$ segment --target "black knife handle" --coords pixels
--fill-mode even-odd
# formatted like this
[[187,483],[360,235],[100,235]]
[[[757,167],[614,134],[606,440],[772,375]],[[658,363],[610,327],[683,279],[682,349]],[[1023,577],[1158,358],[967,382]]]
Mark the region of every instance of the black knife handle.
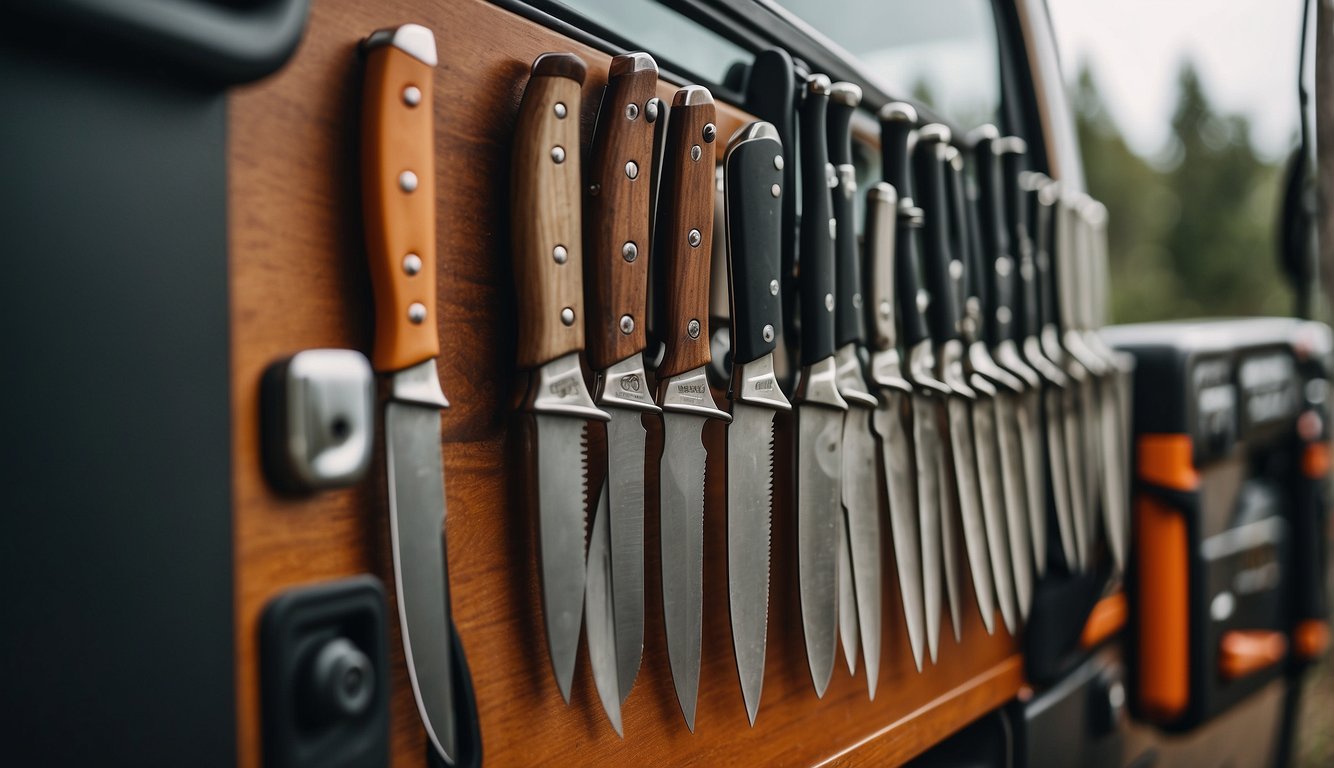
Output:
[[950,271],[959,271],[962,265],[952,267],[949,242],[950,209],[945,182],[945,150],[950,138],[949,128],[940,124],[930,124],[920,129],[913,154],[914,178],[920,189],[916,201],[923,210],[923,270],[930,299],[927,308],[927,320],[932,340],[938,344],[959,338],[959,313],[954,293],[955,283]]
[[1055,278],[1053,268],[1054,255],[1053,251],[1055,230],[1055,207],[1058,197],[1056,183],[1044,175],[1027,173],[1029,199],[1033,212],[1032,218],[1035,235],[1035,259],[1040,327],[1058,325]]
[[953,146],[947,146],[944,153],[947,198],[950,206],[950,257],[961,265],[958,269],[951,266],[952,292],[961,320],[960,331],[966,342],[976,341],[980,330],[983,308],[988,305],[987,283],[982,279],[982,252],[976,206],[969,191],[961,152]]
[[[780,198],[782,213],[780,236],[780,283],[782,306],[792,308],[795,298],[795,278],[798,235],[797,202],[797,152],[796,99],[798,84],[794,63],[789,53],[780,47],[759,52],[752,64],[746,90],[746,110],[776,128],[784,153],[782,188],[785,192]],[[790,344],[796,339],[792,322],[793,312],[786,312],[784,329]]]
[[898,198],[893,186],[879,181],[868,190],[866,199],[865,262],[867,295],[865,305],[865,316],[868,327],[872,329],[870,345],[873,350],[880,351],[895,348],[898,340],[895,314],[896,298],[896,245],[898,209]]
[[984,302],[983,335],[991,346],[1014,337],[1013,323],[1017,272],[1006,220],[999,149],[999,132],[991,124],[976,130],[973,154],[978,192],[978,204],[984,248],[987,257],[980,260],[981,269],[977,274],[986,280],[986,295],[990,301]]
[[817,74],[809,77],[799,113],[802,175],[802,208],[800,245],[801,365],[808,366],[834,355],[834,230],[831,193],[832,167],[829,163],[826,136],[826,122],[831,84],[828,77]]
[[1029,197],[1022,189],[1020,179],[1026,160],[1027,144],[1020,138],[1013,135],[999,139],[993,146],[1000,156],[1001,172],[1000,194],[1003,199],[1005,225],[1016,264],[1016,288],[1014,297],[1012,338],[1018,340],[1039,334],[1040,329],[1038,299],[1038,284],[1033,244],[1029,228]]
[[727,149],[724,162],[724,197],[732,326],[731,331],[733,364],[748,363],[774,351],[777,333],[782,321],[779,262],[782,215],[782,198],[789,195],[783,183],[784,163],[777,129],[771,123],[756,121],[745,126],[733,137]]
[[921,275],[920,256],[924,212],[909,198],[899,197],[895,237],[895,251],[894,271],[896,287],[895,297],[901,324],[900,328],[904,347],[910,349],[929,337],[923,302],[929,303],[929,294],[925,291]]
[[861,89],[852,83],[839,82],[832,85],[828,113],[828,148],[830,159],[834,166],[838,184],[832,195],[833,213],[836,224],[835,251],[835,290],[834,305],[835,341],[837,348],[852,343],[862,343],[865,335],[862,312],[863,302],[856,216],[856,171],[853,163],[851,127],[853,116],[862,97]]
[[913,195],[909,162],[909,139],[918,119],[916,110],[909,104],[902,102],[891,102],[880,109],[878,115],[881,128],[881,148],[882,178],[894,188],[900,200],[911,200]]

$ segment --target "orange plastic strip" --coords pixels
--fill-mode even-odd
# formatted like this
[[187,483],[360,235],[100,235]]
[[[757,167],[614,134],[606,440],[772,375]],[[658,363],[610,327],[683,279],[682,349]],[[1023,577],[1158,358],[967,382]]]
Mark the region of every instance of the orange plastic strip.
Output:
[[1315,619],[1308,619],[1299,623],[1295,629],[1293,642],[1295,655],[1304,660],[1313,660],[1323,655],[1329,647],[1331,636],[1329,626],[1323,621]]
[[1138,469],[1141,479],[1164,488],[1183,491],[1193,491],[1199,487],[1199,475],[1193,464],[1193,451],[1191,439],[1187,434],[1145,434],[1140,437],[1138,443]]
[[1099,645],[1122,629],[1127,622],[1128,610],[1128,603],[1124,592],[1119,592],[1102,599],[1094,606],[1081,633],[1080,643],[1083,649],[1091,649]]
[[1188,542],[1186,523],[1180,512],[1149,496],[1140,496],[1137,502],[1136,544],[1139,556],[1138,603],[1141,614],[1138,642],[1139,674],[1139,693],[1144,710],[1160,720],[1172,720],[1184,711],[1189,701],[1189,611]]
[[1220,642],[1219,670],[1224,679],[1233,680],[1253,674],[1281,662],[1285,656],[1288,648],[1287,638],[1280,632],[1269,630],[1234,630],[1225,633]]
[[1330,472],[1331,464],[1330,445],[1323,441],[1308,444],[1303,454],[1302,463],[1302,471],[1307,478],[1314,479],[1324,478]]

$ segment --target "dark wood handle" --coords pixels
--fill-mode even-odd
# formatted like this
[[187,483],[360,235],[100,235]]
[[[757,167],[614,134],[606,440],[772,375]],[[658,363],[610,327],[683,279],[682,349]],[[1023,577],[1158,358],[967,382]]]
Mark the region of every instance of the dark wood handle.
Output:
[[613,58],[590,152],[587,207],[587,269],[591,291],[587,331],[589,335],[589,361],[599,371],[644,350],[646,297],[650,248],[649,231],[654,130],[658,114],[646,106],[656,93],[657,69],[652,57],[645,53],[629,53]]
[[664,146],[654,248],[655,258],[662,260],[658,333],[665,345],[665,354],[657,372],[660,378],[669,378],[709,363],[708,314],[715,190],[715,155],[717,139],[714,102],[708,89],[690,85],[674,94]]
[[546,53],[536,59],[519,110],[514,139],[512,161],[511,215],[513,230],[513,253],[519,321],[518,364],[524,368],[536,367],[569,353],[584,349],[580,196],[580,109],[582,84],[586,70],[583,60],[569,53]]

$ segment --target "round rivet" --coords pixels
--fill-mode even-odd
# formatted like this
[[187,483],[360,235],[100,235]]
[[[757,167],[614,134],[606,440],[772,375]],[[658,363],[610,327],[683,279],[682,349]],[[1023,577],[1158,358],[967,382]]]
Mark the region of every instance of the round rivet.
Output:
[[962,261],[957,260],[952,260],[949,265],[949,274],[952,279],[957,280],[962,277],[963,269]]
[[567,116],[568,112],[566,105],[562,102],[557,102],[554,106],[554,113],[558,119],[563,119]]
[[408,318],[414,324],[420,324],[425,321],[427,314],[427,310],[424,304],[417,302],[413,302],[408,309]]
[[633,332],[635,325],[633,318],[629,315],[624,315],[620,318],[619,327],[621,332],[627,335]]
[[419,273],[423,265],[422,259],[416,253],[409,253],[404,256],[402,264],[403,271],[409,276],[413,276]]
[[776,198],[780,196],[781,192],[781,188],[779,184],[776,183],[771,186],[771,195]]
[[552,254],[554,261],[558,264],[565,264],[568,258],[568,250],[562,245],[558,245],[553,248]]
[[589,192],[590,196],[597,197],[600,193],[600,184],[594,183],[589,185]]
[[996,309],[996,316],[998,323],[1002,324],[1002,325],[1010,323],[1012,319],[1012,315],[1011,310],[1007,307],[1001,306]]
[[1012,270],[1011,260],[1007,257],[1001,257],[996,259],[995,264],[995,269],[998,276],[1003,277],[1007,277]]
[[836,239],[837,235],[837,220],[832,217],[829,221],[829,235],[831,239]]
[[412,107],[419,105],[422,99],[422,92],[418,87],[410,85],[404,88],[402,95],[402,99],[407,106]]
[[772,296],[777,296],[779,291],[779,281],[775,279],[770,281],[769,288],[770,292]]
[[645,111],[646,120],[650,123],[652,123],[656,121],[659,115],[659,101],[656,97],[646,102]]
[[832,312],[834,308],[834,298],[832,293],[827,293],[824,302],[827,310]]
[[565,326],[571,326],[575,321],[575,313],[573,309],[569,307],[565,307],[561,311],[560,317],[562,322]]
[[854,293],[852,297],[852,304],[854,308],[860,310],[863,304],[862,297],[860,293]]
[[918,311],[923,313],[926,312],[930,304],[930,296],[928,292],[924,290],[919,290],[916,296],[916,300]]
[[878,308],[880,317],[886,319],[890,318],[892,311],[892,307],[889,301],[882,301]]
[[691,147],[690,154],[692,161],[700,161],[702,154],[702,150],[700,146],[696,144]]
[[565,150],[560,146],[554,146],[551,151],[551,157],[555,163],[559,164],[564,162],[566,155]]
[[693,319],[688,322],[687,328],[687,332],[691,339],[695,339],[699,337],[701,328],[699,321],[695,319]]
[[638,164],[633,161],[628,161],[625,165],[625,172],[628,178],[633,180],[637,178],[639,170]]
[[772,324],[766,324],[762,330],[762,337],[765,342],[772,342],[775,337],[775,330]]
[[633,242],[627,242],[623,245],[622,252],[622,256],[626,262],[634,262],[637,257],[637,245]]
[[417,189],[418,185],[418,178],[414,172],[405,170],[399,174],[398,181],[400,187],[403,191],[411,193]]
[[698,229],[691,229],[688,234],[688,242],[691,247],[697,247],[701,244],[702,236]]
[[633,103],[626,104],[625,113],[627,119],[633,121],[639,116],[639,108],[637,104]]
[[702,133],[704,141],[707,143],[713,142],[716,136],[716,126],[712,123],[707,123],[704,127]]
[[776,155],[773,160],[774,169],[781,170],[784,168],[784,158],[780,155]]

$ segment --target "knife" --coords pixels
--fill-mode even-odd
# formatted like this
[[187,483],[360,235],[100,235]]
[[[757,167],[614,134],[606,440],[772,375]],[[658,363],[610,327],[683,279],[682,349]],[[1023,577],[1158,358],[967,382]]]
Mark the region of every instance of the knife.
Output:
[[729,415],[715,407],[705,371],[711,357],[707,328],[714,203],[715,107],[710,91],[700,86],[688,86],[675,93],[664,145],[654,250],[664,275],[659,327],[665,347],[663,359],[658,368],[658,405],[662,408],[665,437],[660,469],[660,530],[664,612],[670,666],[681,709],[690,730],[694,731],[701,655],[704,490],[706,455],[701,438],[706,419],[731,420]]
[[519,314],[518,367],[532,371],[524,407],[532,414],[535,490],[530,496],[537,505],[544,618],[549,651],[560,693],[568,704],[581,623],[585,587],[586,421],[607,421],[610,417],[596,408],[588,392],[579,355],[584,346],[580,197],[579,124],[581,90],[586,69],[582,60],[570,53],[546,53],[535,59],[516,119],[512,161],[511,210],[513,229],[513,265]]
[[[983,507],[984,503],[972,417],[979,395],[964,376],[961,296],[963,264],[950,249],[951,209],[947,180],[949,129],[941,124],[929,124],[919,129],[913,158],[916,178],[921,187],[919,201],[924,210],[923,240],[924,244],[923,267],[931,300],[926,314],[935,351],[936,375],[952,392],[946,400],[946,442],[949,460],[943,463],[946,506],[942,518],[942,546],[945,556],[946,580],[957,642],[961,633],[961,604],[956,585],[952,587],[955,568],[951,565],[956,527],[962,522],[964,542],[978,604],[987,631],[993,632],[996,589],[993,578],[1001,569],[993,570],[989,558]],[[1000,489],[989,487],[984,490],[990,494]],[[981,395],[989,402],[993,392]],[[1008,578],[1008,560],[1003,568]]]
[[1015,462],[1019,458],[1017,445],[1008,441],[1014,434],[1004,434],[1014,426],[1013,399],[1021,384],[992,360],[983,331],[995,295],[983,272],[980,226],[976,207],[967,191],[961,151],[952,146],[944,147],[946,193],[949,206],[949,240],[951,259],[961,265],[956,278],[956,295],[960,297],[959,333],[963,351],[961,363],[966,382],[976,395],[970,406],[972,433],[985,538],[976,543],[986,550],[991,569],[992,583],[1007,631],[1014,635],[1017,628],[1017,607],[1026,595],[1013,556],[1016,545],[1027,547],[1026,524],[1022,530],[1016,530],[1016,517],[1024,522],[1020,489],[1022,470]]
[[878,436],[883,477],[887,493],[891,534],[909,642],[917,669],[921,672],[924,626],[920,537],[917,519],[917,493],[912,452],[912,385],[904,376],[896,323],[896,250],[898,197],[892,185],[882,182],[872,186],[867,192],[865,245],[868,294],[864,302],[868,325],[871,329],[870,377],[880,392],[880,400],[873,416],[873,425]]
[[[835,230],[835,300],[834,320],[838,389],[850,407],[844,418],[842,441],[843,464],[842,497],[848,545],[846,552],[851,571],[855,609],[846,611],[855,619],[850,626],[841,627],[846,653],[851,646],[849,666],[855,673],[855,640],[858,628],[865,661],[869,696],[874,699],[878,677],[881,637],[881,542],[879,490],[874,436],[870,424],[879,400],[869,391],[862,364],[865,347],[862,282],[862,254],[857,240],[856,203],[856,169],[853,163],[851,122],[862,95],[860,88],[850,83],[840,82],[832,84],[828,112],[828,145],[838,184],[832,196]],[[846,635],[853,634],[854,642],[849,643]]]
[[394,574],[403,648],[414,698],[432,749],[450,765],[457,750],[450,648],[450,609],[444,535],[445,506],[440,410],[449,406],[440,387],[436,364],[440,351],[436,294],[433,79],[437,58],[433,32],[423,26],[409,24],[375,32],[362,43],[366,55],[361,132],[361,162],[364,223],[376,312],[373,368],[391,376],[389,400],[385,407],[385,440]]
[[[898,191],[898,212],[895,237],[894,285],[906,359],[904,373],[911,385],[911,434],[914,458],[911,471],[916,492],[915,514],[920,541],[921,587],[926,644],[933,663],[937,658],[942,602],[942,520],[946,487],[941,481],[942,469],[946,462],[939,426],[950,389],[934,375],[934,352],[925,317],[931,296],[923,289],[918,270],[923,211],[913,204],[908,149],[917,114],[912,105],[894,101],[880,109],[882,165],[883,178]],[[893,425],[882,419],[877,422],[882,438],[889,439]],[[916,664],[921,669],[920,630],[914,651]],[[884,341],[876,342],[884,361],[890,360]],[[908,631],[913,643],[914,616],[908,615]],[[910,546],[896,540],[896,554]],[[894,466],[887,481],[894,489]],[[877,325],[877,336],[883,335],[883,321]],[[906,566],[899,564],[901,576]]]
[[801,614],[809,668],[817,695],[822,697],[831,678],[836,651],[835,635],[838,629],[839,532],[843,517],[840,503],[842,426],[847,404],[838,391],[834,343],[834,252],[835,222],[832,216],[831,183],[835,178],[827,158],[826,117],[831,85],[827,76],[816,74],[808,78],[799,114],[801,143],[802,211],[800,230],[800,258],[801,366],[795,396],[798,444],[796,454],[798,569]]
[[1045,574],[1047,559],[1047,500],[1046,455],[1040,423],[1043,376],[1030,361],[1024,349],[1030,342],[1037,345],[1036,290],[1032,243],[1027,227],[1026,196],[1018,184],[1027,147],[1021,138],[1010,136],[994,140],[993,149],[1000,157],[1000,176],[995,180],[993,209],[998,231],[1006,233],[1013,257],[1010,279],[1012,287],[1011,328],[1008,336],[1002,335],[993,350],[993,358],[1024,381],[1025,389],[1019,399],[1017,413],[1020,444],[1025,474],[1026,497],[1035,569],[1039,578]]
[[[612,59],[590,150],[586,208],[587,217],[588,283],[592,288],[588,320],[589,362],[597,372],[596,401],[611,417],[607,425],[607,478],[602,490],[609,507],[610,596],[613,603],[614,657],[619,704],[629,695],[641,662],[644,626],[644,546],[643,542],[645,438],[642,413],[659,411],[647,386],[642,354],[645,347],[652,161],[655,124],[647,116],[656,91],[657,67],[650,54],[640,52],[619,55]],[[593,644],[593,613],[589,613],[589,641]],[[600,663],[594,662],[595,679]]]
[[782,320],[780,268],[782,205],[785,190],[783,153],[777,130],[769,123],[756,121],[742,128],[730,141],[724,160],[725,212],[733,371],[730,392],[732,421],[727,434],[728,499],[727,520],[729,603],[735,657],[747,714],[753,727],[761,699],[766,645],[771,520],[773,508],[774,413],[792,410],[774,375],[774,355]]

